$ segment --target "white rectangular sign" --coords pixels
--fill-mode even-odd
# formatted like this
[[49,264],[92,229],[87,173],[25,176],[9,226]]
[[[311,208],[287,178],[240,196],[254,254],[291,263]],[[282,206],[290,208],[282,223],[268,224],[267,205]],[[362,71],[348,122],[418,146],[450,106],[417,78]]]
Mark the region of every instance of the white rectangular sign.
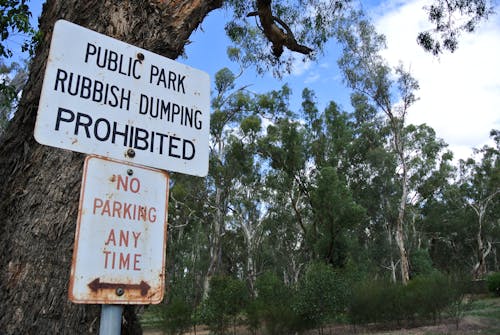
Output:
[[88,155],[85,161],[77,224],[69,289],[69,299],[76,303],[109,304],[147,304],[158,303],[163,299],[164,285],[164,262],[166,247],[166,238],[169,179],[166,172],[129,163],[122,163],[112,160]]
[[58,20],[55,25],[41,95],[35,129],[35,138],[39,143],[80,152],[99,155],[171,171],[200,176],[205,176],[208,171],[208,147],[210,107],[210,86],[208,74],[169,59],[63,20]]

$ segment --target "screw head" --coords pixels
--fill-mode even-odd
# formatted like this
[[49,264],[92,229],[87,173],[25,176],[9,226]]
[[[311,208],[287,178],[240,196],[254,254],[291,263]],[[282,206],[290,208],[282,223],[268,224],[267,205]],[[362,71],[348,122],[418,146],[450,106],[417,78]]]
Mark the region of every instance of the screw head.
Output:
[[127,172],[128,175],[131,176],[133,175],[133,170],[132,169],[128,169]]
[[126,155],[131,158],[134,158],[135,156],[135,150],[131,148],[127,150]]
[[122,296],[124,293],[124,289],[120,287],[116,288],[116,292],[115,290],[117,296]]

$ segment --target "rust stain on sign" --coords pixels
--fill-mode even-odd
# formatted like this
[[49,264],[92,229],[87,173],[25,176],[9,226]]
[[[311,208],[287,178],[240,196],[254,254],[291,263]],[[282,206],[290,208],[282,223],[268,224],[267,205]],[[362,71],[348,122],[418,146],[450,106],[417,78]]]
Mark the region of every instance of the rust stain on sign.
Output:
[[113,283],[101,282],[99,277],[88,284],[88,286],[93,292],[97,292],[100,290],[110,290],[108,289],[114,290],[114,293],[119,296],[123,295],[125,291],[132,290],[138,290],[141,296],[147,296],[148,292],[151,287],[147,282],[141,280],[140,284],[120,283]]

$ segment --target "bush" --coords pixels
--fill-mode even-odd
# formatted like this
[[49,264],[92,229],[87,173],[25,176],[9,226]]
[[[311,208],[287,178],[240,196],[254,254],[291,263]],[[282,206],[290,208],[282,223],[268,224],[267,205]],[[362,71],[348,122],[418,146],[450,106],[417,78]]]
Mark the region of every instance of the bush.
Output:
[[353,292],[348,312],[348,316],[352,323],[359,324],[399,321],[403,312],[403,287],[399,284],[393,284],[381,281],[367,281],[356,286]]
[[304,319],[304,325],[310,328],[322,327],[326,323],[333,320],[339,315],[344,313],[347,308],[347,298],[349,291],[349,285],[346,283],[345,276],[339,271],[334,270],[331,266],[323,263],[317,263],[309,266],[305,275],[302,279],[299,286],[297,305],[296,307]]
[[175,299],[163,307],[162,306],[161,319],[162,319],[161,326],[162,330],[166,332],[169,335],[179,335],[185,333],[190,327],[192,323],[191,316],[192,312],[192,308],[184,301],[179,299]]
[[[256,282],[256,287],[258,295],[253,306],[253,317],[257,316],[263,324],[267,333],[271,335],[287,334],[295,329],[298,322],[298,317],[293,308],[295,296],[295,292],[284,284],[274,273],[268,272],[258,278]],[[254,318],[253,323],[256,323]]]
[[497,296],[500,296],[500,272],[496,272],[488,276],[486,280],[487,282],[488,290]]
[[248,292],[244,283],[240,280],[225,276],[216,276],[211,279],[210,284],[210,290],[208,296],[204,302],[202,308],[202,320],[214,334],[225,334],[227,329],[231,323],[235,324],[238,316],[247,304],[249,299]]
[[411,255],[412,272],[412,276],[416,276],[429,275],[436,271],[433,267],[432,260],[429,254],[428,250],[422,249],[416,249]]
[[414,316],[423,319],[432,319],[435,323],[446,307],[450,305],[454,298],[455,290],[453,284],[443,275],[437,272],[435,272],[426,276],[419,276],[411,280],[406,287],[408,304],[413,306],[407,316],[412,320]]
[[416,277],[405,286],[398,284],[393,284],[377,281],[369,281],[361,284],[354,290],[348,314],[351,321],[356,324],[397,322],[398,324],[402,322],[412,323],[416,320],[437,320],[444,311],[448,311],[452,308],[458,308],[462,299],[463,285],[448,278],[437,272],[428,275]]

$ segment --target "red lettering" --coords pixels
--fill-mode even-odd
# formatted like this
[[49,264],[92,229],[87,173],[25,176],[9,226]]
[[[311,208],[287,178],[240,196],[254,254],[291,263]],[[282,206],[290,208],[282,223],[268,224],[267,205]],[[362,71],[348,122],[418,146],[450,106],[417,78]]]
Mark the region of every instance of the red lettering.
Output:
[[137,248],[138,242],[138,240],[141,234],[141,232],[132,232],[132,233],[134,240],[134,247]]
[[103,203],[102,199],[98,198],[95,198],[94,200],[93,213],[95,216],[97,208],[101,208],[103,205]]
[[122,177],[124,176],[118,175],[117,178],[117,186],[116,184],[117,190],[118,190],[122,189],[127,192],[130,188],[131,193],[138,193],[140,189],[140,181],[139,179],[135,177],[130,179],[130,182],[128,176]]
[[123,230],[120,230],[119,246],[123,246],[128,247],[129,237],[129,231],[124,232]]
[[105,243],[106,246],[110,244],[111,242],[115,247],[116,245],[116,241],[115,236],[114,229],[111,229],[107,239]]
[[133,177],[130,183],[130,190],[134,193],[138,193],[140,189],[140,183],[139,179]]
[[108,259],[109,255],[111,252],[112,251],[108,251],[104,250],[103,253],[105,254],[105,258],[104,267],[106,270],[108,267]]
[[121,175],[118,175],[117,180],[117,190],[120,190],[120,186],[122,187],[124,191],[127,191],[128,189],[128,176],[125,177],[125,181]]
[[146,213],[146,209],[148,209],[144,206],[139,206],[139,213],[138,218],[139,220],[143,220],[145,221],[147,220]]
[[154,223],[156,220],[156,209],[153,207],[152,206],[149,210],[148,216],[149,220],[149,222]]
[[[142,255],[140,254],[135,254],[119,252],[116,252],[104,250],[103,252],[104,256],[104,269],[111,269],[141,271],[140,263]],[[133,268],[130,267],[132,266],[131,261],[132,257],[133,259]],[[118,260],[118,263],[115,262]]]
[[121,218],[122,203],[117,201],[114,201],[113,204],[113,212],[112,217],[116,217]]
[[[116,253],[114,252],[104,250],[103,252],[105,255],[105,261],[104,268],[106,269],[111,268],[109,269],[114,269],[115,267]],[[109,258],[110,254],[112,256],[111,259],[111,264],[109,264]]]
[[133,205],[126,203],[124,203],[123,210],[123,218],[125,219],[129,218],[127,219],[132,219],[130,211],[130,207]]
[[133,270],[136,271],[140,271],[141,269],[138,264],[140,261],[140,257],[143,255],[139,254],[134,254],[134,266]]
[[126,254],[124,257],[125,254],[121,253],[120,252],[119,263],[119,269],[127,269],[127,271],[130,267],[130,254]]
[[111,216],[111,214],[109,200],[106,200],[104,203],[103,209],[102,210],[101,215],[104,215],[105,213],[109,216]]

